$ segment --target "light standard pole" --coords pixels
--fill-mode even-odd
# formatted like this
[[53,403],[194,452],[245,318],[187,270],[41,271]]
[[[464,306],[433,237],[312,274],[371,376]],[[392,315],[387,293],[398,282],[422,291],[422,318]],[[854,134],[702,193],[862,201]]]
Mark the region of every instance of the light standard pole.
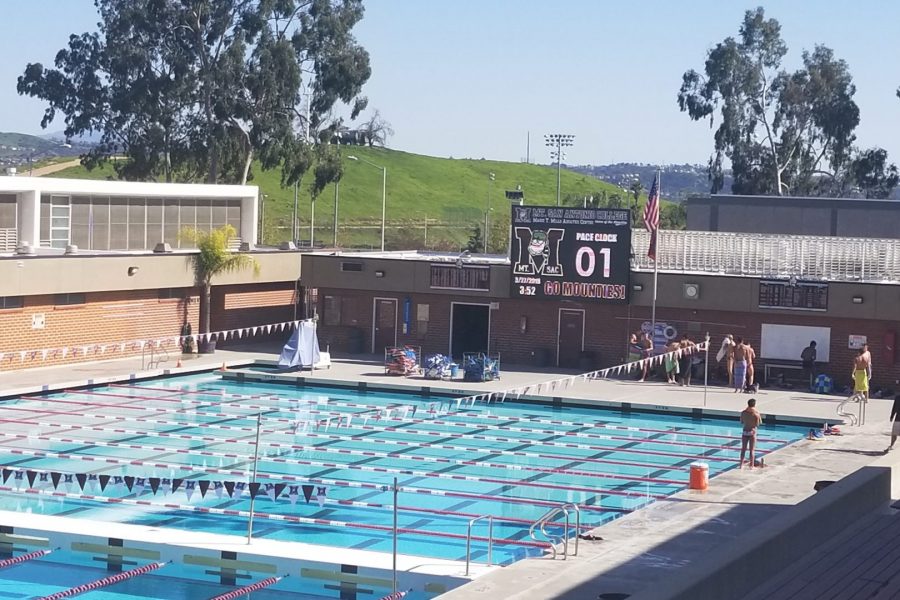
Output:
[[490,230],[490,221],[491,201],[491,193],[495,179],[495,174],[491,171],[489,174],[489,186],[487,198],[487,207],[485,213],[484,249],[484,253],[488,254],[488,249]]
[[560,207],[561,199],[561,161],[564,157],[563,147],[570,147],[574,145],[574,140],[575,136],[571,134],[560,134],[545,134],[545,145],[552,149],[550,157],[555,159],[557,164],[557,200],[556,205]]
[[357,157],[352,155],[348,155],[347,158],[351,160],[363,162],[381,170],[382,172],[382,194],[381,227],[381,251],[384,251],[385,247],[385,234],[386,198],[386,167],[378,165],[366,159]]
[[334,211],[333,224],[333,247],[337,249],[338,223],[338,211],[339,189],[339,181],[335,183]]
[[259,207],[258,244],[263,245],[264,243],[264,234],[265,212],[266,199],[268,198],[268,194],[261,194],[261,201]]

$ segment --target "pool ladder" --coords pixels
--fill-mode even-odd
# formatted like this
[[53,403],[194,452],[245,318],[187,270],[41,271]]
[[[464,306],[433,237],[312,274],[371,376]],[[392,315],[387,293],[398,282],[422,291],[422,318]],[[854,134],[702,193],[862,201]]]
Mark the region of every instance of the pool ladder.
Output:
[[[570,503],[566,503],[551,509],[531,525],[529,532],[531,539],[537,541],[536,532],[536,528],[550,543],[550,547],[552,551],[552,559],[557,559],[557,551],[556,547],[561,541],[563,545],[563,560],[566,560],[568,555],[568,544],[570,528],[570,512],[574,510],[575,516],[575,530],[576,534],[575,539],[573,556],[577,556],[578,552],[578,535],[580,532],[580,510],[577,505]],[[565,515],[565,521],[564,531],[562,536],[553,536],[546,531],[546,525],[560,515]]]
[[492,566],[493,528],[493,515],[483,515],[472,519],[468,523],[466,543],[466,566],[465,575],[468,576],[470,571],[471,553],[471,546],[472,530],[475,523],[483,519],[488,519],[488,525],[489,529],[488,534],[488,553],[487,566]]
[[[169,359],[168,351],[164,348],[160,347],[155,348],[152,344],[148,343],[142,350],[142,370],[152,369],[159,366],[162,362],[167,362]],[[148,349],[149,351],[149,361],[147,361],[148,355]]]

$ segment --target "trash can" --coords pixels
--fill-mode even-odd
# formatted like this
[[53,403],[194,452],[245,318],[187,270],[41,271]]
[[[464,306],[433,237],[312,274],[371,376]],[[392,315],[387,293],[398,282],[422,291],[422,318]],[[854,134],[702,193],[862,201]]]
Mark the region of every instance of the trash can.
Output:
[[709,468],[707,463],[695,462],[690,464],[689,488],[695,490],[708,490],[708,478]]
[[550,364],[550,351],[545,348],[536,348],[534,351],[535,366],[541,368],[547,368]]
[[450,375],[451,379],[455,379],[458,377],[459,367],[457,363],[452,363],[449,365],[450,369]]
[[359,354],[363,353],[364,340],[363,331],[358,328],[349,329],[347,348],[347,352],[351,354]]

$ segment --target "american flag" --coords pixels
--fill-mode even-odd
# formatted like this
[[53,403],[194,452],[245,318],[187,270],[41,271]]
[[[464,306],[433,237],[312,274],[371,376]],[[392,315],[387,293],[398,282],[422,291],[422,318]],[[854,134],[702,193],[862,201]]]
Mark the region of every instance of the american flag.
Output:
[[644,210],[643,219],[644,225],[651,235],[650,243],[648,251],[648,257],[656,261],[656,252],[657,234],[659,227],[659,200],[660,176],[658,171],[650,190],[647,203]]

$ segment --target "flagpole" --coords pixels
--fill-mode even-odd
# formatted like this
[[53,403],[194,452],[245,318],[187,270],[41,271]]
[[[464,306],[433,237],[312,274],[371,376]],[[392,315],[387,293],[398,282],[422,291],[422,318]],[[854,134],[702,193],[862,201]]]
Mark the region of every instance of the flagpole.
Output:
[[[654,263],[653,286],[651,316],[651,342],[655,349],[656,317],[657,289],[658,277],[658,252],[660,244],[660,231],[657,220],[656,232],[651,232],[651,236],[656,236],[656,242],[653,259]],[[661,198],[660,181],[660,170],[658,167],[656,177],[656,190],[657,198]]]
[[[257,421],[252,474],[251,484],[256,482],[259,456],[259,444],[261,424],[261,413],[257,413]],[[247,536],[247,544],[251,543],[253,524],[255,497],[251,492],[251,498],[250,503]]]

